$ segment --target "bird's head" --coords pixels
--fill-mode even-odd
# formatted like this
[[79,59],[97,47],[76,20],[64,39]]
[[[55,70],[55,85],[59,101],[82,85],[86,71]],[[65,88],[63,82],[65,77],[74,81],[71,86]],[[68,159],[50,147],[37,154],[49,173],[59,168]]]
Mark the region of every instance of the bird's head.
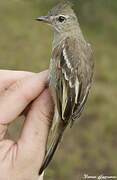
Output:
[[36,20],[41,21],[47,24],[52,27],[52,28],[54,32],[63,33],[70,31],[75,25],[76,27],[78,23],[77,18],[72,8],[72,4],[69,2],[63,2],[59,4],[50,10],[46,16],[43,16],[36,18]]

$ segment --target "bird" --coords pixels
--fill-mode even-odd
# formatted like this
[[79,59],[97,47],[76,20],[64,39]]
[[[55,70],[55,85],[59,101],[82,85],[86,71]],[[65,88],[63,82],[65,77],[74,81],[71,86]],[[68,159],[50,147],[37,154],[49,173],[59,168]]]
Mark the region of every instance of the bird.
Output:
[[50,27],[54,33],[54,38],[52,48],[52,54],[50,62],[48,84],[55,106],[53,120],[50,132],[51,136],[49,146],[46,151],[44,160],[38,174],[42,174],[42,173],[48,165],[52,158],[56,150],[65,130],[68,125],[72,127],[74,123],[81,115],[89,93],[91,87],[93,74],[94,65],[93,56],[93,51],[90,44],[85,40],[79,24],[79,21],[72,7],[74,5],[68,1],[67,2],[63,1],[51,9],[45,16],[41,16],[36,18],[37,21],[41,21],[50,26]]

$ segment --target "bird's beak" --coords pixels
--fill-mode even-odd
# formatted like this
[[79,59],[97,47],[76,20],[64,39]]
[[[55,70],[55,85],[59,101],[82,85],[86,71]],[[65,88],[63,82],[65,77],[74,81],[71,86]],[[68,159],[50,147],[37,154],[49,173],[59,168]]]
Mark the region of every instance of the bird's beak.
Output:
[[50,19],[48,16],[42,16],[38,17],[34,20],[41,21],[48,24],[52,24],[52,23]]

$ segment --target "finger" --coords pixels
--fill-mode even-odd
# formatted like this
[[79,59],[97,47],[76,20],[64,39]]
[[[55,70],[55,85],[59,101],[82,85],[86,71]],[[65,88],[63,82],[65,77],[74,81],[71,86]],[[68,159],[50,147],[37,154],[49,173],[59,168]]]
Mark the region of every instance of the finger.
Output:
[[[40,96],[32,105],[31,109],[28,114],[19,140],[18,142],[18,146],[20,150],[18,150],[20,153],[20,157],[27,159],[27,160],[34,159],[35,163],[35,165],[37,161],[37,165],[42,163],[44,157],[47,139],[50,127],[52,121],[53,113],[53,102],[48,89],[46,89]],[[24,154],[26,154],[25,158],[24,155]],[[37,167],[39,168],[38,165]]]
[[35,74],[31,72],[19,71],[4,70],[0,70],[0,93],[7,89],[8,89],[9,86],[14,83],[18,80],[22,79],[22,78]]
[[17,79],[18,78],[19,79],[29,75],[33,75],[35,73],[26,71],[21,71],[7,70],[0,70],[0,83],[3,82],[4,82],[4,80],[10,79],[8,80],[13,79]]
[[48,71],[45,71],[38,74],[35,74],[31,76],[26,77],[18,81],[11,86],[10,87],[10,88],[3,93],[1,94],[0,99],[0,112],[1,110],[0,117],[0,123],[3,124],[7,124],[14,120],[25,108],[30,102],[34,99],[44,90],[46,81],[48,76]]

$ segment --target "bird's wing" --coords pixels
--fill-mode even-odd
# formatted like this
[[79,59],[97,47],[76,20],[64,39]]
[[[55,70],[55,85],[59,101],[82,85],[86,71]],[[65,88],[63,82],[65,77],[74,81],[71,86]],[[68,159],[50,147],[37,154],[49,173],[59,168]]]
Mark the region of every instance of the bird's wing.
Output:
[[[73,111],[75,99],[76,96],[78,96],[79,88],[79,82],[76,75],[77,73],[77,69],[76,69],[72,53],[69,49],[68,39],[65,39],[65,40],[61,42],[59,46],[54,50],[53,54],[53,58],[55,62],[55,67],[57,67],[55,74],[56,77],[55,78],[56,85],[55,86],[55,92],[56,96],[57,108],[60,116],[64,123],[68,123],[71,117]],[[76,82],[77,84],[77,89],[75,86]]]
[[75,119],[79,117],[86,101],[90,87],[90,85],[92,77],[92,69],[93,65],[92,60],[90,60],[92,56],[92,52],[90,47],[86,44],[82,45],[83,46],[79,48],[77,43],[76,40],[70,39],[71,38],[66,38],[58,48],[57,46],[58,50],[57,57],[55,57],[58,69],[57,71],[59,72],[57,76],[56,87],[56,96],[58,104],[57,103],[58,107],[61,118],[63,121],[68,123],[70,119]]

